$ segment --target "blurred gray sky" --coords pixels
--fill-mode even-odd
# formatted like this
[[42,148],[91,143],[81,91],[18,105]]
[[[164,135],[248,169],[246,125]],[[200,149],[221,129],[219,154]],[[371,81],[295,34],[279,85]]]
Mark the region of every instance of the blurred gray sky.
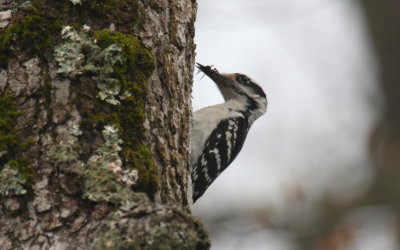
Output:
[[[194,213],[202,218],[229,210],[273,206],[279,211],[285,208],[292,190],[301,190],[311,202],[329,194],[340,194],[341,199],[350,199],[363,191],[371,174],[367,148],[368,134],[375,120],[379,101],[379,92],[375,84],[377,74],[361,12],[355,0],[214,0],[198,2],[198,13],[196,25],[197,62],[208,65],[214,65],[219,71],[229,73],[238,72],[246,74],[258,82],[266,92],[269,102],[267,114],[255,122],[242,151],[234,162],[207,191],[194,207]],[[210,79],[197,73],[194,80],[193,99],[193,110],[222,102],[219,92]],[[279,248],[271,243],[263,246],[259,249],[292,249],[288,246]],[[214,249],[231,249],[223,243],[214,241]],[[271,242],[274,236],[264,232],[263,238]],[[303,209],[310,211],[307,204]],[[236,249],[247,249],[243,246]]]

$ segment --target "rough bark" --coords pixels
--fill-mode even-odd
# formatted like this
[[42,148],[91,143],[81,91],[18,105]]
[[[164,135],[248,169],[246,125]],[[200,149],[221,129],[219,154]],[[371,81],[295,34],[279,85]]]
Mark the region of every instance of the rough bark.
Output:
[[187,169],[189,146],[188,142],[191,111],[191,92],[195,55],[194,51],[195,45],[193,40],[194,34],[194,23],[197,9],[195,1],[184,1],[180,0],[168,1],[154,0],[148,1],[142,0],[141,4],[144,8],[142,22],[137,28],[136,32],[146,46],[150,49],[157,59],[156,73],[152,75],[148,85],[148,95],[146,109],[146,125],[148,125],[148,138],[155,162],[161,171],[161,198],[163,202],[187,205],[186,195],[188,186]]
[[110,0],[56,1],[38,0],[23,2],[0,0],[0,236],[1,249],[209,249],[208,237],[201,223],[191,215],[186,194],[188,187],[188,142],[191,107],[190,97],[195,50],[193,39],[196,2],[189,0],[151,1],[127,0]]

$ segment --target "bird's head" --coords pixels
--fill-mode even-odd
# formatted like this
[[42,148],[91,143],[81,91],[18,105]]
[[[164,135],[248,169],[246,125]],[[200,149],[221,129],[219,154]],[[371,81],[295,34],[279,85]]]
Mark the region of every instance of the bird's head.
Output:
[[231,74],[221,73],[216,69],[211,66],[205,66],[197,63],[197,68],[213,80],[216,84],[225,100],[226,101],[236,99],[241,102],[245,103],[246,107],[250,112],[257,111],[263,113],[266,111],[267,103],[266,95],[262,88],[253,80],[247,76],[243,74],[239,73],[233,73]]

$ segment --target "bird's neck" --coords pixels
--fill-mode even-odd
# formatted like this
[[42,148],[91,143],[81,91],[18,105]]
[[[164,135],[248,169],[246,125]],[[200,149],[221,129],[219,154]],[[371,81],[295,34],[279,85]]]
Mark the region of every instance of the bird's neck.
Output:
[[229,98],[231,99],[226,100],[225,105],[228,108],[237,112],[239,112],[249,119],[249,123],[251,124],[259,117],[266,112],[267,105],[267,101],[266,99],[261,97],[255,98],[248,97],[244,96],[236,96],[233,98]]

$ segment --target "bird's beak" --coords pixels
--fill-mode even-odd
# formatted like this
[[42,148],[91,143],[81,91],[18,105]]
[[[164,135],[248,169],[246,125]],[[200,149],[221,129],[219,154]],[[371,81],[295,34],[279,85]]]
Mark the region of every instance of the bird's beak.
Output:
[[219,85],[220,84],[225,86],[229,83],[231,79],[230,75],[226,74],[223,74],[219,73],[217,69],[213,68],[211,67],[213,66],[205,66],[199,63],[195,63],[197,64],[197,68],[209,77],[217,84]]

